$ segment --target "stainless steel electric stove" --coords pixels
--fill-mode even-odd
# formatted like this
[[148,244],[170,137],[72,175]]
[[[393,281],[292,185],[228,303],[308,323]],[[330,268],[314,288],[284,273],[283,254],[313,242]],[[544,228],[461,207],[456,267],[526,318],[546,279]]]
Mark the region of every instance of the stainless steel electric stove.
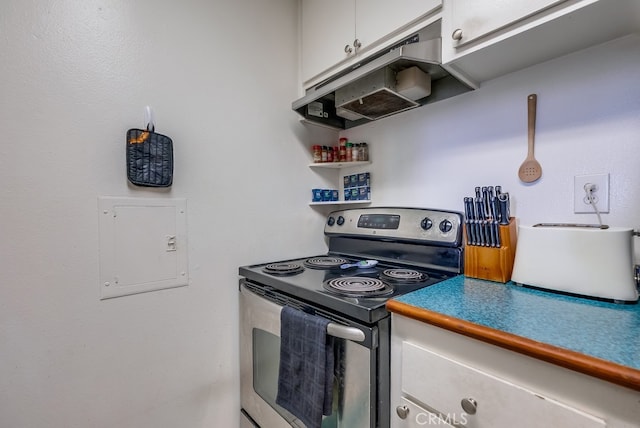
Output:
[[[462,215],[458,212],[434,209],[384,207],[350,209],[331,212],[324,226],[324,235],[328,242],[328,253],[239,267],[241,299],[241,354],[243,416],[253,424],[267,428],[296,426],[295,418],[272,402],[273,388],[256,389],[257,367],[268,365],[274,361],[256,361],[266,352],[255,339],[255,331],[266,328],[261,325],[278,316],[280,307],[287,305],[330,319],[335,327],[327,332],[368,350],[357,359],[358,352],[345,353],[340,366],[347,374],[351,367],[366,368],[365,372],[358,374],[360,386],[342,382],[343,388],[362,388],[367,403],[354,403],[353,409],[369,408],[368,414],[354,417],[343,403],[332,418],[326,416],[322,428],[341,426],[348,420],[351,427],[384,428],[389,426],[388,411],[390,316],[384,305],[389,299],[436,283],[462,273],[463,266],[462,229]],[[273,346],[279,343],[278,332],[273,330],[268,337],[272,337]],[[338,395],[344,398],[357,395],[342,390]],[[257,321],[259,311],[264,311],[264,319]],[[267,416],[271,411],[273,420]]]

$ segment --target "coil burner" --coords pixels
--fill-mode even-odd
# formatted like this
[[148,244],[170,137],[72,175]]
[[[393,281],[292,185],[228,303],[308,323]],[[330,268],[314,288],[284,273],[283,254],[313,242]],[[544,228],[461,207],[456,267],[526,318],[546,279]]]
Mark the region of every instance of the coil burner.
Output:
[[380,273],[380,279],[392,283],[396,283],[401,284],[422,282],[426,281],[429,277],[425,274],[415,270],[409,269],[396,268],[394,269],[386,269]]
[[384,282],[379,279],[361,276],[353,276],[351,277],[346,277],[334,278],[323,282],[324,289],[332,293],[349,297],[377,297],[394,293],[394,287]]
[[263,267],[263,271],[268,274],[282,276],[295,275],[300,273],[304,271],[304,267],[302,265],[295,263],[288,263],[285,262],[281,263],[275,263],[269,264]]
[[309,268],[316,269],[328,269],[337,268],[344,264],[348,263],[349,261],[343,258],[337,257],[324,256],[320,257],[316,257],[308,259],[304,262],[305,266]]

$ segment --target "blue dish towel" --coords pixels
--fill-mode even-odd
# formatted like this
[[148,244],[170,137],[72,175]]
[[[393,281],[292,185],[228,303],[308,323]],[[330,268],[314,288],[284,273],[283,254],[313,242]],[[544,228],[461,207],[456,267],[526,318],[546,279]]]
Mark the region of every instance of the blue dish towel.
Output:
[[333,398],[334,358],[332,337],[327,335],[327,326],[330,321],[324,318],[313,315],[285,306],[281,312],[281,337],[278,388],[276,403],[284,408],[300,419],[307,428],[320,428],[322,423],[322,415],[331,415]]

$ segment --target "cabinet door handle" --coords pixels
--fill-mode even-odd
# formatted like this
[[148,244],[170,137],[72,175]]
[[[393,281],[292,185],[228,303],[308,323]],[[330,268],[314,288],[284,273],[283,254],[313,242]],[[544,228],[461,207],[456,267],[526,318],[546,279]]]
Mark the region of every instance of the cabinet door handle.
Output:
[[359,39],[355,39],[353,43],[353,45],[356,50],[360,48],[362,45],[361,41]]
[[457,29],[453,31],[452,35],[452,39],[458,41],[459,41],[463,38],[463,34],[462,29]]
[[344,50],[345,53],[349,54],[353,53],[353,48],[349,45],[345,45]]
[[477,411],[477,402],[475,399],[471,398],[465,398],[461,400],[461,404],[462,408],[466,413],[470,415],[474,415]]
[[409,413],[409,408],[405,405],[400,405],[402,406],[397,406],[396,411],[397,415],[402,419],[406,419]]

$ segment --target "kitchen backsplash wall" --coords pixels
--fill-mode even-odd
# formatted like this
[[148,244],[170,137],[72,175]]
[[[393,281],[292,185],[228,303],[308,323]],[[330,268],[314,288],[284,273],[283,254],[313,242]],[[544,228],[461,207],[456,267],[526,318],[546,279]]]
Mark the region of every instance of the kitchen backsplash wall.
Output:
[[[574,175],[610,173],[610,213],[601,215],[606,224],[639,228],[640,221],[640,90],[637,73],[640,68],[640,36],[633,35],[528,68],[485,83],[477,91],[342,132],[350,141],[368,141],[373,162],[371,172],[375,184],[374,205],[424,206],[463,210],[462,197],[472,194],[475,186],[500,185],[512,196],[512,212],[523,225],[544,222],[597,223],[596,214],[574,214]],[[530,185],[518,180],[518,168],[527,156],[527,94],[538,94],[535,156],[542,166],[543,177]]]

